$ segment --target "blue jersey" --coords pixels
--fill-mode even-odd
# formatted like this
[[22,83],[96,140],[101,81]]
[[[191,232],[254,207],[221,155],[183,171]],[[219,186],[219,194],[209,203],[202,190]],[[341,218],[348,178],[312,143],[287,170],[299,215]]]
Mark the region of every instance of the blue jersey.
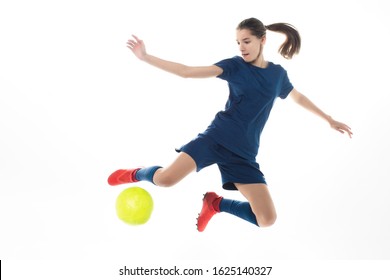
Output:
[[218,77],[228,82],[229,89],[230,93],[224,110],[217,113],[214,119],[204,133],[212,138],[218,143],[240,156],[247,159],[255,159],[259,149],[260,137],[276,98],[286,98],[293,88],[288,78],[286,70],[279,65],[269,62],[267,68],[260,68],[244,61],[241,57],[237,56],[232,58],[223,60],[215,64],[223,69],[223,73]]

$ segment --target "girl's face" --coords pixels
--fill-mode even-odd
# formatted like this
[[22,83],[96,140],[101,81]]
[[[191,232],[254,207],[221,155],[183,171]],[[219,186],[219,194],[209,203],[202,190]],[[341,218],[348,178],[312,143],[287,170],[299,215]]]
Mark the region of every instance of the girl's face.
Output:
[[244,60],[249,63],[255,64],[260,56],[262,55],[262,52],[263,46],[265,42],[265,36],[259,39],[259,38],[253,35],[252,35],[250,31],[246,29],[238,29],[237,32],[237,42],[239,46],[239,49]]

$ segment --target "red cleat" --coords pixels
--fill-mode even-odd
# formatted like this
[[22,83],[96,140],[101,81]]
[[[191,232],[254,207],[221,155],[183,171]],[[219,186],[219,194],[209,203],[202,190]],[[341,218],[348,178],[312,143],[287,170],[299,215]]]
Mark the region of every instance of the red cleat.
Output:
[[203,200],[203,204],[202,209],[197,219],[198,220],[197,224],[197,228],[199,232],[203,232],[207,225],[210,220],[215,214],[220,212],[219,207],[219,203],[222,198],[222,197],[213,192],[208,192],[204,195]]
[[120,169],[114,172],[109,176],[108,180],[108,184],[112,186],[115,186],[121,184],[138,182],[138,181],[135,177],[136,172],[141,168],[137,168],[135,169]]

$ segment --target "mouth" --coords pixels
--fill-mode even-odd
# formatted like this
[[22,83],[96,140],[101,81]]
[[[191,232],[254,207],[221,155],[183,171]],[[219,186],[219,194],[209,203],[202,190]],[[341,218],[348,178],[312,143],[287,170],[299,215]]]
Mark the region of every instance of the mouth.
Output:
[[242,53],[242,57],[245,58],[249,56],[249,54],[247,53]]

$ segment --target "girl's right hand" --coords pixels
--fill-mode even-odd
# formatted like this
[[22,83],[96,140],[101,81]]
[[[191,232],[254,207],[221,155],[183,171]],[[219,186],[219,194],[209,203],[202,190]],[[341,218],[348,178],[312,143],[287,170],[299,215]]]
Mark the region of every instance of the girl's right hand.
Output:
[[134,35],[131,36],[135,39],[129,39],[127,43],[127,47],[135,54],[135,56],[141,60],[144,60],[145,56],[147,55],[145,46],[144,42]]

